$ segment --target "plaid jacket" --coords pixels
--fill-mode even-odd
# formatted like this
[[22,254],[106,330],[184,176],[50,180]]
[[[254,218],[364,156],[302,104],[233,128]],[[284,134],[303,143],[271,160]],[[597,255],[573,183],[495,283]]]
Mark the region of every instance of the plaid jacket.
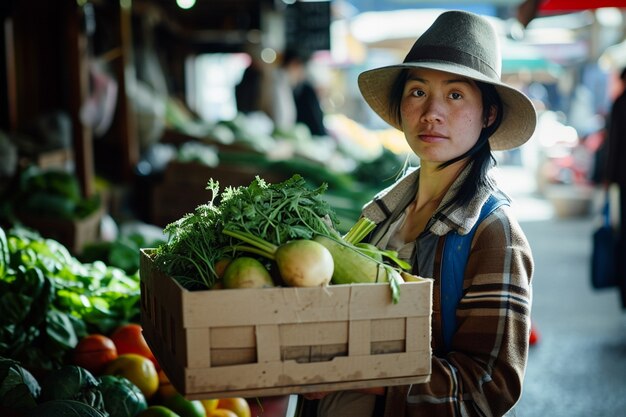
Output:
[[[498,208],[479,225],[473,240],[463,282],[464,293],[456,312],[457,331],[453,338],[451,351],[446,354],[439,353],[442,345],[440,305],[441,257],[445,235],[453,230],[465,235],[476,222],[483,204],[491,193],[485,190],[474,197],[468,206],[451,205],[443,210],[438,209],[423,233],[416,239],[413,260],[413,273],[434,279],[433,294],[432,341],[433,354],[431,379],[428,383],[409,386],[388,387],[385,408],[385,417],[486,416],[504,416],[520,398],[527,357],[530,326],[531,280],[533,269],[532,253],[523,231],[506,206]],[[385,238],[388,227],[414,197],[417,189],[419,170],[415,170],[384,191],[364,207],[363,214],[379,225],[371,241],[375,244]],[[450,199],[464,179],[467,169],[452,186],[442,202],[442,206]]]

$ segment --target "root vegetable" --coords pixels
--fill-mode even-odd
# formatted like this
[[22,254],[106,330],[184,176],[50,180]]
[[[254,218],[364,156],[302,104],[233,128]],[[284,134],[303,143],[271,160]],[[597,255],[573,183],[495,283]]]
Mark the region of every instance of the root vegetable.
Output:
[[319,243],[308,239],[301,239],[293,240],[279,246],[274,245],[260,238],[245,232],[225,229],[223,233],[247,243],[253,246],[238,245],[236,249],[258,254],[275,261],[282,279],[288,286],[307,287],[325,286],[329,284],[333,275],[334,265],[332,256],[328,249]]
[[223,286],[227,289],[240,288],[257,288],[274,287],[273,281],[269,273],[262,263],[255,259],[250,257],[240,257],[231,261],[225,270],[222,279]]

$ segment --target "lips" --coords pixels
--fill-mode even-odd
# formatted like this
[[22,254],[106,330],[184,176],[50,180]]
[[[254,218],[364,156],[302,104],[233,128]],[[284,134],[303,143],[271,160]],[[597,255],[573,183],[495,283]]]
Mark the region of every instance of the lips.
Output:
[[433,131],[429,131],[427,132],[421,132],[418,136],[422,141],[429,142],[435,142],[445,140],[447,139],[447,136],[442,133]]

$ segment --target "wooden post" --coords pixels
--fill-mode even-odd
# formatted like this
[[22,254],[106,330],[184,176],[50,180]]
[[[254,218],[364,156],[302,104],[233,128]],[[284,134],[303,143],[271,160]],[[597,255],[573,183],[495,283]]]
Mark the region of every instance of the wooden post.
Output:
[[137,129],[129,96],[134,88],[136,80],[132,46],[132,4],[131,0],[119,0],[119,40],[121,51],[121,58],[115,61],[119,64],[116,66],[117,78],[120,86],[117,111],[118,123],[117,130],[120,143],[120,156],[122,159],[121,176],[123,180],[128,181],[132,180],[134,168],[139,160],[140,152],[140,148],[138,140]]
[[68,49],[69,93],[69,111],[73,128],[73,139],[74,157],[76,174],[79,179],[83,196],[89,197],[94,194],[95,183],[94,178],[93,135],[91,129],[83,124],[80,117],[81,107],[89,95],[89,68],[88,39],[82,24],[84,17],[82,8],[78,7],[75,0],[66,0],[67,14],[67,28],[66,32]]

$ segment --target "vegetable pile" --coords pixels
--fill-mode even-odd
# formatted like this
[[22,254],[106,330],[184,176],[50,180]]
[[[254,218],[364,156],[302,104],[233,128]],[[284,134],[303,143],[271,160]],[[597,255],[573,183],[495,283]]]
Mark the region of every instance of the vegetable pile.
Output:
[[212,200],[164,228],[169,240],[154,251],[154,261],[157,267],[189,290],[224,288],[259,288],[280,285],[307,287],[335,284],[384,282],[390,284],[393,302],[397,302],[399,295],[399,283],[403,281],[401,272],[410,266],[397,258],[397,252],[382,250],[361,242],[374,228],[376,224],[362,217],[343,237],[336,231],[336,216],[331,207],[322,197],[328,185],[324,184],[311,190],[300,175],[296,174],[282,183],[270,184],[258,177],[247,187],[227,188],[221,195],[217,181],[210,180],[206,189],[212,190]]
[[55,240],[42,238],[37,232],[19,227],[15,227],[6,233],[0,227],[0,355],[21,361],[27,367],[40,370],[52,370],[61,366],[67,353],[76,346],[78,340],[89,332],[107,333],[122,323],[138,318],[140,290],[138,273],[127,275],[120,269],[108,266],[101,262],[84,264],[71,256],[67,248]]
[[223,233],[224,229],[250,234],[277,246],[296,239],[310,239],[317,234],[331,235],[334,222],[334,213],[328,204],[321,197],[327,185],[310,190],[301,176],[295,175],[286,181],[278,184],[269,184],[258,177],[247,187],[227,187],[221,194],[218,182],[210,180],[206,189],[212,190],[212,200],[177,221],[166,226],[164,230],[170,239],[156,250],[155,261],[158,267],[188,289],[208,289],[213,287],[220,278],[214,265],[223,258],[234,258],[242,250],[240,241]]
[[82,219],[98,210],[101,204],[99,196],[95,195],[89,198],[85,198],[81,195],[79,182],[77,177],[66,171],[54,169],[43,170],[31,165],[21,173],[16,189],[6,195],[5,210],[9,212],[7,217],[13,222],[22,215],[37,216],[64,219]]

